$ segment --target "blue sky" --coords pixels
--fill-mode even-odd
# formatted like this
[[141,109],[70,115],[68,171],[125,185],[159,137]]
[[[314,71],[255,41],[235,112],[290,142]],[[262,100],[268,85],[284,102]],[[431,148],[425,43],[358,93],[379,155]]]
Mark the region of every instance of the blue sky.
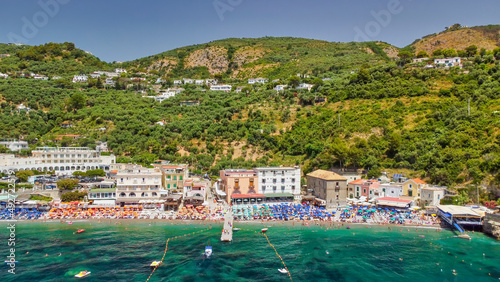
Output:
[[133,0],[2,0],[0,4],[0,42],[18,42],[35,45],[51,42],[73,42],[80,48],[91,52],[104,61],[125,61],[155,54],[179,47],[231,37],[289,36],[319,39],[336,42],[378,40],[402,47],[427,34],[438,32],[455,23],[469,26],[493,24],[499,24],[500,0],[471,1],[459,0],[256,0]]

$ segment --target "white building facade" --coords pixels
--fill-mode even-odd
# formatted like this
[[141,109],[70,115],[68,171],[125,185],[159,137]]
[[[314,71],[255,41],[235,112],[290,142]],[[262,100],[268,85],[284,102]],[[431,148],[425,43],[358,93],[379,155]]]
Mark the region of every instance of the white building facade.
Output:
[[12,154],[0,154],[0,171],[5,173],[9,171],[33,170],[44,171],[54,171],[58,175],[69,175],[76,171],[84,171],[96,169],[102,169],[109,172],[110,165],[116,163],[116,158],[114,155],[106,156],[101,156],[100,152],[86,147],[37,147],[32,153],[32,157],[17,157]]
[[212,85],[210,88],[211,91],[221,91],[230,92],[232,88],[232,86],[230,85]]
[[300,197],[301,189],[301,171],[299,167],[261,167],[259,168],[254,168],[254,170],[257,174],[258,183],[257,185],[259,193],[266,195],[266,194],[281,193],[288,193],[292,194],[297,201]]
[[162,175],[161,171],[157,168],[145,168],[139,165],[125,165],[123,169],[119,169],[116,175],[116,202],[124,204],[134,204],[138,203],[142,200],[145,201],[160,200],[160,192],[162,189],[161,181]]

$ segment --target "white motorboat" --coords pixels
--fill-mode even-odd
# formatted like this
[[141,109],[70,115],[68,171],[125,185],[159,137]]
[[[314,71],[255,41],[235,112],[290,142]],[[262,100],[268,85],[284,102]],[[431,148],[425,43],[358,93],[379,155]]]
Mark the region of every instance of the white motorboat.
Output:
[[210,258],[212,254],[212,247],[210,246],[206,246],[205,249],[205,257]]
[[283,267],[282,269],[278,269],[279,272],[284,274],[289,272],[285,269]]

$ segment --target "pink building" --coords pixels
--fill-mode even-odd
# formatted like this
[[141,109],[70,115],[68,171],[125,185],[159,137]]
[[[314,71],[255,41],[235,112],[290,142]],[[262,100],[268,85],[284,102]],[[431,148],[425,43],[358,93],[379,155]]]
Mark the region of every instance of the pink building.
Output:
[[348,183],[349,198],[358,198],[362,196],[366,197],[367,199],[371,199],[376,198],[382,196],[382,192],[380,188],[380,182],[375,180],[359,179],[358,180],[352,181]]

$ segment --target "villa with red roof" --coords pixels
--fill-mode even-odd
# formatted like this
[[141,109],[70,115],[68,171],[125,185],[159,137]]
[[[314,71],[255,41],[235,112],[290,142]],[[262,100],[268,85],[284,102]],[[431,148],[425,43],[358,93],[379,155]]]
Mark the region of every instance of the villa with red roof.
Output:
[[420,192],[422,188],[428,187],[428,184],[424,181],[420,179],[416,178],[412,179],[410,179],[403,183],[403,194],[404,196],[413,197],[420,197]]

